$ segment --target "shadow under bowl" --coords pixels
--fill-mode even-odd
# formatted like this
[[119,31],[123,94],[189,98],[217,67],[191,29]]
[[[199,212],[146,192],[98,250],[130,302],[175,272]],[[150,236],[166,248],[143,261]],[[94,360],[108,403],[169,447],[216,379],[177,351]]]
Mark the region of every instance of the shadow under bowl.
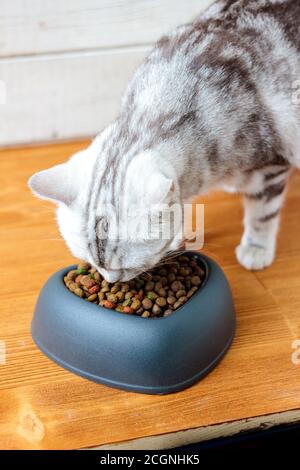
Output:
[[221,268],[211,259],[197,252],[190,251],[185,253],[195,259],[204,268],[206,275],[203,284],[190,300],[169,316],[155,319],[123,314],[86,301],[78,297],[67,289],[62,279],[73,266],[61,270],[52,275],[41,290],[35,309],[32,325],[32,337],[36,344],[44,354],[64,368],[87,379],[109,386],[132,391],[150,394],[165,394],[175,392],[188,387],[198,381],[216,366],[230,346],[235,333],[235,311],[229,284]]

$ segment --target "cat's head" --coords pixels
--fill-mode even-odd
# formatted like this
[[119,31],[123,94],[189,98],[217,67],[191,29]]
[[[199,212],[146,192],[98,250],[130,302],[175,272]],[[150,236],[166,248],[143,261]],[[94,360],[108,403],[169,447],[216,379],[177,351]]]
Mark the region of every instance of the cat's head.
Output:
[[[76,154],[67,162],[36,173],[29,179],[29,185],[35,195],[43,199],[49,200],[57,204],[57,219],[60,231],[67,244],[74,256],[90,262],[109,282],[126,281],[151,268],[169,252],[179,248],[182,242],[182,229],[180,217],[175,224],[169,224],[167,207],[181,207],[178,186],[172,175],[159,163],[159,156],[149,152],[144,152],[127,161],[126,159],[114,167],[100,155],[95,141],[89,148]],[[174,220],[172,213],[170,218]]]

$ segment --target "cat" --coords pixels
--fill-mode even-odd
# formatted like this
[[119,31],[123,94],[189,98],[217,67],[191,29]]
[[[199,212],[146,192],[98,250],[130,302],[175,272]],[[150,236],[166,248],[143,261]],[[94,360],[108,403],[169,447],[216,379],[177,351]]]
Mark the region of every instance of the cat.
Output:
[[[194,196],[205,193],[214,188],[228,188],[242,193],[245,207],[244,233],[236,252],[237,259],[246,269],[257,270],[270,266],[274,259],[281,207],[284,201],[285,190],[291,170],[300,167],[300,108],[293,101],[293,87],[300,77],[300,1],[291,0],[218,0],[191,23],[179,27],[161,38],[133,76],[122,99],[120,112],[115,121],[99,134],[87,149],[76,154],[67,162],[31,176],[29,186],[37,196],[53,201],[58,205],[57,218],[61,233],[73,254],[92,263],[109,282],[125,281],[150,268],[170,252],[179,248],[182,241],[174,235],[168,240],[152,240],[145,237],[144,216],[136,213],[132,219],[122,212],[120,201],[125,200],[128,207],[134,207],[141,199],[146,207],[155,204],[182,204]],[[103,208],[110,203],[117,207],[118,229],[135,223],[136,243],[113,236],[109,215]]]

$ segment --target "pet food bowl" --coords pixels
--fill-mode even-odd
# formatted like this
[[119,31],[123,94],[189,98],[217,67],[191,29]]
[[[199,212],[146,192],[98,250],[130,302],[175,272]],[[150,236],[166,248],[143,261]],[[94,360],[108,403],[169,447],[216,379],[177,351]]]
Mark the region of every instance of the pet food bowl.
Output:
[[187,252],[188,255],[194,257],[206,272],[206,277],[201,287],[190,300],[169,316],[155,319],[150,319],[120,313],[83,300],[72,293],[64,286],[63,277],[73,266],[63,269],[52,275],[41,290],[35,309],[32,325],[32,335],[35,342],[43,353],[62,367],[87,379],[109,386],[137,392],[152,394],[165,394],[179,391],[197,382],[216,366],[230,346],[235,332],[235,311],[229,285],[223,272],[217,264],[209,258],[196,252]]

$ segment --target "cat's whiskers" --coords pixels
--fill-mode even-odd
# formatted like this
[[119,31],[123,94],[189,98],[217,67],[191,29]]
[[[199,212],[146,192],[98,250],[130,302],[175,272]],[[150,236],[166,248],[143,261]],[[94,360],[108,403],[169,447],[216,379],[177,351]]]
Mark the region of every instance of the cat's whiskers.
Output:
[[140,274],[140,276],[141,278],[147,280],[151,280],[152,278],[152,276],[150,272],[144,271]]

